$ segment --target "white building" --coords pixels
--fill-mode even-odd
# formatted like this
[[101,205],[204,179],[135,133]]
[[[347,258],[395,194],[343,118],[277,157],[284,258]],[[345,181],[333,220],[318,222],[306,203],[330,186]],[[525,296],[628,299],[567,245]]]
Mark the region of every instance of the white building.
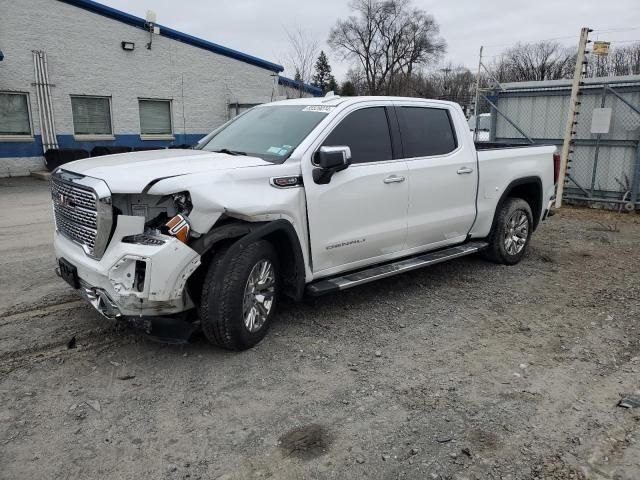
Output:
[[[0,0],[0,100],[0,176],[27,174],[43,168],[43,152],[51,148],[80,148],[90,151],[96,146],[152,147],[194,143],[216,127],[248,107],[280,98],[294,96],[289,90],[295,82],[277,75],[284,69],[280,65],[158,25],[155,34],[150,33],[154,26],[142,19],[89,0]],[[319,88],[303,85],[303,95],[320,95]]]

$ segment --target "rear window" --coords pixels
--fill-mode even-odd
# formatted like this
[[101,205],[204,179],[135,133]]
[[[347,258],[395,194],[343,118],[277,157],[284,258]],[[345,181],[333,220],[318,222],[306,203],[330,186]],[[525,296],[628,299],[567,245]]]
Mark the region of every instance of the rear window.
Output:
[[448,111],[446,109],[419,107],[400,107],[402,122],[402,139],[405,158],[423,157],[446,154],[451,152],[457,148],[457,141]]

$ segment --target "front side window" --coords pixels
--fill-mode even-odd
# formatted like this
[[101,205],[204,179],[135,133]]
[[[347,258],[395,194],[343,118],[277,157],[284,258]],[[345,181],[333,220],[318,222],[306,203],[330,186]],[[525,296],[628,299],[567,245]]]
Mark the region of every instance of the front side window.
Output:
[[31,129],[29,116],[28,99],[27,94],[21,93],[6,93],[0,92],[0,136],[31,136]]
[[205,139],[198,148],[203,150],[227,153],[233,155],[248,155],[255,156],[274,163],[283,163],[293,151],[326,116],[333,107],[294,105],[273,105],[271,106],[258,106],[242,114],[211,134],[209,139]]
[[167,100],[161,100],[139,99],[139,108],[141,135],[149,135],[153,136],[161,135],[165,136],[173,134],[172,128],[171,109],[171,101]]
[[324,142],[322,146],[350,146],[352,163],[363,163],[389,160],[393,158],[389,128],[385,107],[370,107],[361,109],[349,114],[330,134]]
[[99,136],[104,135],[113,135],[111,121],[110,98],[106,97],[71,96],[74,131],[75,135]]
[[446,154],[451,152],[457,148],[457,141],[448,111],[440,108],[412,107],[400,107],[400,112],[402,119],[402,139],[405,158],[423,157]]

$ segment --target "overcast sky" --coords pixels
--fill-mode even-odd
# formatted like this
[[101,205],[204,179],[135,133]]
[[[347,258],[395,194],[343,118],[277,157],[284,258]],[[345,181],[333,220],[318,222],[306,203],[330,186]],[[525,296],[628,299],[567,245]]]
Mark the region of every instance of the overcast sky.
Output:
[[[593,28],[592,39],[610,40],[621,45],[628,45],[632,39],[640,42],[640,0],[538,0],[525,2],[516,0],[414,0],[414,4],[434,16],[448,45],[446,60],[476,70],[480,45],[485,45],[485,55],[492,56],[499,54],[501,50],[519,41],[526,42],[553,38],[564,44],[573,46],[577,44],[580,28],[586,26]],[[150,9],[156,11],[158,23],[264,59],[284,64],[288,47],[285,28],[294,29],[299,26],[312,37],[317,39],[330,58],[336,78],[341,81],[349,65],[339,60],[326,44],[329,31],[337,19],[347,17],[350,13],[347,0],[294,1],[282,0],[229,0],[225,1],[187,0],[100,0],[105,4],[141,17]],[[286,75],[293,76],[293,72],[285,71]]]

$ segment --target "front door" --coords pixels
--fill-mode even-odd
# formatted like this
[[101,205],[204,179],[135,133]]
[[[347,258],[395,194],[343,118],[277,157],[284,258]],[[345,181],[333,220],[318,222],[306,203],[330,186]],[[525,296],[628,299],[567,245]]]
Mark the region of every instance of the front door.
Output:
[[314,276],[319,277],[362,266],[382,260],[387,256],[404,249],[407,233],[407,207],[409,183],[407,165],[403,160],[394,159],[387,110],[384,106],[371,106],[363,108],[348,110],[332,124],[329,135],[317,146],[349,146],[351,151],[351,165],[344,170],[335,173],[328,184],[316,184],[312,177],[313,165],[310,158],[302,162],[309,223],[312,263]]

